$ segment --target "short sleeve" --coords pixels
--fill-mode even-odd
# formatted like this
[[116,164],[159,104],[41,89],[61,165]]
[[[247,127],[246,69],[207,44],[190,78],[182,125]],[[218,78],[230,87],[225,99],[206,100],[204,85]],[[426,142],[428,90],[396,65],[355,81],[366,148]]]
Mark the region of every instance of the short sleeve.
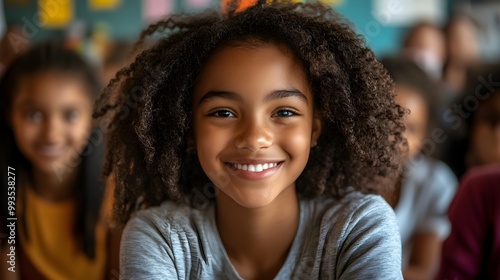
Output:
[[350,221],[344,236],[345,240],[342,245],[339,254],[338,272],[339,279],[402,279],[401,260],[401,242],[398,227],[394,213],[391,207],[379,196],[370,196],[370,198],[363,201],[363,202],[352,215]]
[[424,186],[426,194],[427,200],[424,204],[426,208],[424,214],[421,218],[416,227],[416,233],[434,233],[438,235],[440,239],[446,238],[450,230],[450,226],[447,214],[448,208],[455,194],[458,182],[455,176],[449,168],[444,164],[439,162],[434,165],[434,174],[428,182],[428,186]]
[[169,231],[160,230],[156,224],[144,217],[136,216],[127,223],[122,236],[120,254],[120,279],[178,279],[178,273],[175,266],[173,253],[168,241],[168,237],[163,236],[161,232],[167,232]]

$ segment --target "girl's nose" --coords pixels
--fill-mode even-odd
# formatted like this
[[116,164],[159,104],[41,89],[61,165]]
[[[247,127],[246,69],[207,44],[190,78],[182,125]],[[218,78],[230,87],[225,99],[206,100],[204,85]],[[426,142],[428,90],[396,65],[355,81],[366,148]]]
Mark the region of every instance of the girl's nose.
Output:
[[53,116],[50,116],[45,119],[43,129],[42,127],[41,137],[43,141],[43,142],[52,144],[54,143],[58,143],[63,134],[62,130],[64,125],[63,124],[57,117]]
[[244,153],[251,153],[256,152],[261,149],[270,147],[273,143],[273,138],[274,136],[271,128],[264,121],[260,120],[250,120],[240,126],[241,131],[238,135],[235,140],[235,144],[238,150]]

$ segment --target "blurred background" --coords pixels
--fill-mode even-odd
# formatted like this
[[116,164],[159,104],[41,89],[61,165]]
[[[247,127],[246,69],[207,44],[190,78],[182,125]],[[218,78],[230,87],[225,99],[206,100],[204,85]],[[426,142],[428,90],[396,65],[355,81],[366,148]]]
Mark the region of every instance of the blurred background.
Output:
[[[184,12],[191,13],[220,6],[220,1],[215,0],[2,0],[4,14],[0,24],[0,33],[3,34],[8,27],[18,35],[11,35],[10,41],[16,49],[27,43],[51,39],[66,39],[100,63],[104,60],[106,45],[113,42],[128,42],[136,39],[140,31],[150,23],[162,18],[171,13]],[[353,23],[358,33],[364,36],[368,44],[379,58],[400,51],[404,37],[412,27],[423,21],[434,24],[439,27],[444,27],[450,18],[457,13],[464,14],[472,18],[477,26],[477,38],[482,60],[500,59],[500,0],[471,0],[467,1],[453,0],[324,0]]]

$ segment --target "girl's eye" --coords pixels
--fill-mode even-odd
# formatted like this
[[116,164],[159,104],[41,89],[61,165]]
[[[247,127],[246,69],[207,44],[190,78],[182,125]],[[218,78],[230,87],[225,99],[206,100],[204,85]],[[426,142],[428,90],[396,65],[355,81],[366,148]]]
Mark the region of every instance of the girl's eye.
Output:
[[77,120],[79,116],[79,115],[78,111],[74,110],[71,110],[65,113],[65,120],[69,122],[73,122]]
[[235,116],[231,111],[227,110],[219,110],[210,114],[210,116],[212,116],[222,118],[226,118],[235,117]]
[[37,123],[41,122],[43,118],[43,114],[39,111],[28,111],[26,115],[27,119],[32,122]]
[[280,110],[279,110],[274,114],[278,117],[282,117],[286,118],[287,117],[291,117],[299,114],[296,113],[296,112],[289,109],[282,109]]

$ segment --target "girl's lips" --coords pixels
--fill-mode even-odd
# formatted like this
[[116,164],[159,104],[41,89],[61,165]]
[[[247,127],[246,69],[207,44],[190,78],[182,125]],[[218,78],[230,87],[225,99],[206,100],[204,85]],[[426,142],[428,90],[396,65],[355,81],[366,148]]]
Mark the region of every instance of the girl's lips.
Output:
[[283,163],[283,161],[278,162],[268,162],[256,164],[249,164],[233,163],[229,162],[225,165],[230,169],[232,173],[244,179],[251,180],[261,180],[269,177],[275,174],[279,169]]
[[64,154],[66,149],[64,147],[56,146],[40,146],[42,147],[37,147],[36,150],[39,155],[45,158],[52,159],[57,158],[63,155]]

